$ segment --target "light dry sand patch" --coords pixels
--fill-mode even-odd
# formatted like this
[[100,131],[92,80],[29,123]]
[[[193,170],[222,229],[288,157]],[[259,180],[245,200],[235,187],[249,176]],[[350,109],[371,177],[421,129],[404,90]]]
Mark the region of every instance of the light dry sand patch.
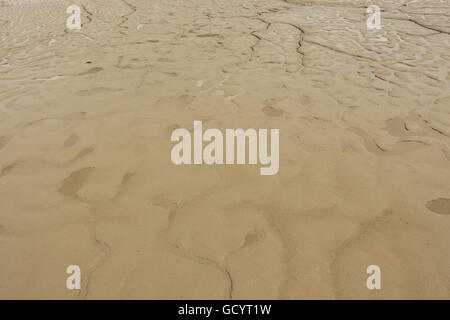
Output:
[[[290,299],[307,298],[335,299],[424,298],[448,299],[450,295],[449,207],[450,187],[449,4],[442,1],[390,1],[166,0],[64,0],[38,4],[0,5],[0,298],[58,298],[79,299],[110,298],[237,299],[260,298]],[[274,176],[260,176],[256,166],[174,166],[170,160],[170,133],[176,128],[192,128],[193,120],[202,120],[205,128],[280,128],[280,172]],[[82,31],[65,31],[66,7],[77,3],[82,9]],[[382,31],[367,31],[365,8],[372,3],[382,7]],[[67,265],[78,264],[82,271],[82,291],[66,290]],[[382,269],[382,291],[366,289],[366,268],[374,263]]]

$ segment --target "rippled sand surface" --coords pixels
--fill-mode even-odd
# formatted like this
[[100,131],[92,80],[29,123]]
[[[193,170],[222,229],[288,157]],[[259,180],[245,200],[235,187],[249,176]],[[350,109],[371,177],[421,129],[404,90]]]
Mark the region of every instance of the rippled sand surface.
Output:
[[[265,299],[450,298],[450,80],[450,3],[437,0],[395,1],[159,0],[48,1],[44,3],[7,5],[3,0],[0,10],[0,298],[82,298]],[[280,172],[273,176],[260,176],[258,166],[175,166],[170,160],[170,134],[177,127],[192,129],[194,120],[202,120],[204,128],[280,128]],[[71,3],[82,6],[82,31],[65,31],[66,9]],[[66,290],[66,267],[75,264],[82,268],[82,290]],[[366,8],[371,3],[382,7],[382,30],[368,30]],[[366,289],[366,267],[380,265],[382,290]]]

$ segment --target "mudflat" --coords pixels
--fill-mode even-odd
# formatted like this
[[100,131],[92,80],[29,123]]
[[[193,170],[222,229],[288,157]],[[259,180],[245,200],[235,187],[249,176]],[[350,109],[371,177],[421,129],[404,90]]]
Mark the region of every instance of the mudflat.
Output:
[[[0,0],[0,299],[450,299],[450,45],[449,2],[436,0],[313,1],[289,0],[134,0],[12,1]],[[251,128],[279,129],[279,170],[276,175],[261,176],[256,165],[176,165],[171,162],[172,132],[178,128],[192,128],[193,121],[202,121],[204,129]],[[74,4],[81,8],[81,31],[66,29],[67,7]],[[367,30],[367,5],[378,5],[381,9],[381,30]],[[78,265],[81,270],[81,290],[66,289],[67,266]],[[381,270],[381,290],[368,290],[366,267],[377,264]]]

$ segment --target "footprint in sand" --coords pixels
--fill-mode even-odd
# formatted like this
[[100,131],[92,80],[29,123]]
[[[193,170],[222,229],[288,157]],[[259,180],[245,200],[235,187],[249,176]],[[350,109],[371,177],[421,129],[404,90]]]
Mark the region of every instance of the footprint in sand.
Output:
[[262,230],[254,230],[246,234],[246,236],[243,245],[240,247],[242,248],[250,246],[256,243],[265,239],[266,235],[264,231]]
[[87,147],[79,152],[68,164],[72,163],[81,158],[93,152],[96,149],[93,147]]
[[69,177],[65,178],[61,187],[58,191],[62,194],[66,196],[74,198],[78,198],[77,193],[83,185],[86,180],[90,175],[94,169],[93,167],[87,167],[71,173]]
[[86,71],[78,74],[78,75],[82,76],[80,75],[85,75],[97,73],[103,71],[104,69],[100,67],[93,67]]
[[270,99],[264,100],[263,103],[265,106],[270,107],[277,103],[281,101],[281,99],[272,98]]
[[304,105],[308,106],[312,104],[312,99],[308,96],[303,94],[300,98],[300,102]]
[[15,163],[8,165],[3,167],[0,171],[0,177],[6,176],[8,174],[18,165]]
[[85,118],[86,112],[74,112],[76,113],[71,113],[63,117],[63,120],[72,121],[77,120],[81,120]]
[[181,127],[177,124],[173,124],[173,125],[168,126],[164,129],[163,133],[164,131],[164,136],[170,138],[174,130],[178,129],[179,128]]
[[439,198],[439,199],[432,200],[427,203],[426,206],[430,211],[440,214],[445,214],[450,215],[450,199],[443,198]]
[[272,107],[267,107],[267,106],[262,109],[263,113],[270,117],[278,117],[283,115],[284,113],[284,111],[282,110],[276,109]]
[[4,137],[0,137],[0,150],[6,146],[11,138],[12,137],[6,136],[2,136]]
[[182,95],[177,98],[184,104],[189,104],[193,102],[196,98],[195,96],[189,95]]
[[401,138],[408,137],[410,134],[405,122],[402,118],[396,117],[397,118],[393,118],[386,121],[386,125],[385,129],[390,135]]
[[72,133],[73,134],[70,134],[68,138],[65,140],[64,144],[61,149],[63,149],[71,147],[78,141],[78,137],[77,135]]

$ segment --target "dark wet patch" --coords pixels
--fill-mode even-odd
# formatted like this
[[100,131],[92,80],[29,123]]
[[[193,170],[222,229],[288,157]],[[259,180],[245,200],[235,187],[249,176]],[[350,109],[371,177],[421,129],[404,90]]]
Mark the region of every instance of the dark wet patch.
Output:
[[278,117],[283,115],[284,113],[284,111],[282,110],[276,109],[272,107],[267,107],[267,106],[262,109],[263,113],[267,115],[267,116],[274,117]]
[[303,94],[300,98],[300,102],[304,105],[310,105],[312,103],[312,99],[308,96]]
[[186,104],[189,104],[193,102],[196,98],[195,96],[189,95],[182,95],[178,97],[182,102],[182,103]]
[[163,130],[164,134],[164,136],[168,137],[170,138],[174,130],[178,129],[179,128],[181,127],[177,124],[172,124],[174,125],[170,125]]
[[216,37],[221,35],[218,34],[200,34],[202,35],[198,35],[196,36],[202,38],[209,37]]
[[59,190],[60,194],[74,198],[78,198],[77,193],[92,172],[94,168],[88,167],[72,172],[70,176],[64,179],[63,184]]
[[125,174],[124,174],[116,195],[116,197],[117,197],[123,194],[126,188],[130,185],[133,178],[136,174],[134,173],[127,173]]
[[17,163],[15,163],[2,167],[2,169],[0,171],[0,177],[6,176],[8,174],[17,166]]
[[6,136],[2,136],[4,137],[0,137],[0,150],[6,146],[11,138],[12,137]]
[[100,72],[104,70],[103,68],[99,67],[93,67],[86,71],[79,74],[80,75],[94,74]]
[[63,120],[68,120],[70,121],[75,120],[80,120],[84,119],[86,112],[74,112],[76,113],[71,113],[63,117]]
[[96,149],[93,147],[87,147],[79,152],[70,162],[71,163],[72,163],[85,156],[93,152]]
[[395,117],[397,118],[393,118],[386,121],[386,125],[385,130],[391,135],[397,137],[402,137],[400,138],[407,137],[409,134],[408,129],[404,120],[401,118]]
[[450,199],[443,198],[439,198],[439,199],[432,200],[430,201],[426,204],[426,208],[433,212],[440,214],[443,214],[450,215]]
[[71,147],[72,146],[78,141],[78,136],[74,134],[70,134],[69,136],[64,143],[62,149]]
[[163,74],[171,76],[178,76],[178,74],[174,72],[162,72]]
[[264,231],[260,230],[256,230],[249,232],[246,236],[243,245],[240,247],[242,248],[253,245],[254,244],[264,239],[265,237],[266,236]]
[[270,98],[272,99],[267,99],[263,101],[263,104],[268,107],[270,107],[277,103],[281,101],[283,99]]

